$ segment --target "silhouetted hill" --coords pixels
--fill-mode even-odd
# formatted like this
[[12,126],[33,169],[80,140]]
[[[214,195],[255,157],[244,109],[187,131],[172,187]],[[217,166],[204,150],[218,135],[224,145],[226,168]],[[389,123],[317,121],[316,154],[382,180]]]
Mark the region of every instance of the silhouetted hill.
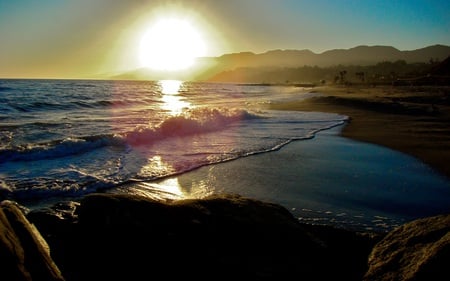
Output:
[[[429,58],[430,59],[441,61],[445,60],[446,58],[450,56],[450,52],[449,51],[450,47],[449,46],[439,45],[435,45],[423,48],[412,51],[404,51],[405,59],[408,62],[428,62]],[[427,59],[428,56],[428,60]]]
[[327,51],[320,55],[320,66],[329,66],[339,64],[348,65],[346,64],[361,65],[365,65],[374,64],[383,61],[393,61],[403,59],[402,52],[395,48],[390,46],[358,46],[353,48],[345,50],[346,49],[339,49]]
[[[273,68],[313,66],[322,67],[357,65],[361,66],[374,65],[381,62],[392,62],[401,60],[407,63],[427,63],[431,61],[442,61],[450,56],[450,46],[438,45],[434,45],[423,48],[409,51],[402,51],[390,46],[359,46],[348,49],[336,49],[317,54],[309,50],[271,50],[261,54],[257,54],[250,52],[244,52],[227,54],[217,57],[207,57],[199,58],[196,67],[187,72],[171,73],[163,73],[153,72],[146,69],[139,69],[125,73],[120,74],[109,78],[118,79],[144,79],[148,80],[169,79],[198,80],[209,80],[218,75],[240,68],[257,68],[266,69]],[[222,75],[223,78],[228,75]]]
[[391,61],[404,60],[408,63],[427,62],[431,59],[436,60],[443,60],[450,55],[450,46],[436,45],[410,51],[402,51],[390,46],[359,46],[348,49],[337,49],[326,51],[320,54],[316,54],[309,50],[275,50],[266,52],[261,54],[246,53],[238,53],[223,55],[216,60],[222,64],[229,65],[233,64],[234,67],[268,67],[272,66],[283,67],[302,66],[306,65],[324,67],[339,65],[370,65],[385,61]]

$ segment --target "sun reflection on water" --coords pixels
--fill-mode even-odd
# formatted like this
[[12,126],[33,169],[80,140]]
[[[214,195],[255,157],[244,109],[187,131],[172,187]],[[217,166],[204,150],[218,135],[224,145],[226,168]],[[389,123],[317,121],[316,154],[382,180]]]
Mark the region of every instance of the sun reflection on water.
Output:
[[[162,180],[156,183],[152,182],[143,182],[133,187],[133,189],[128,191],[129,193],[136,194],[158,200],[166,200],[181,199],[186,196],[184,196],[182,188],[178,182],[178,178],[170,178]],[[174,171],[173,167],[167,163],[162,160],[161,156],[154,156],[149,158],[146,165],[141,168],[138,174],[140,177],[149,178],[156,176],[157,177],[160,175],[173,173]]]
[[160,79],[159,84],[161,88],[161,92],[165,95],[174,95],[178,94],[183,82],[179,80],[161,80]]
[[178,178],[170,178],[162,181],[158,183],[148,182],[142,182],[129,187],[125,190],[120,190],[128,194],[136,195],[152,199],[159,201],[169,201],[176,200],[185,199],[185,197],[178,182]]
[[169,178],[162,181],[158,183],[152,183],[153,187],[158,189],[165,194],[168,195],[174,199],[180,199],[185,197],[182,190],[177,178],[173,178]]
[[162,80],[158,82],[161,87],[161,93],[163,94],[162,98],[163,104],[161,108],[166,111],[171,115],[177,115],[183,112],[184,109],[191,108],[191,103],[184,100],[179,95],[179,91],[183,83],[182,81],[176,80]]
[[170,165],[166,163],[162,160],[161,156],[157,155],[152,157],[147,160],[147,164],[143,166],[140,170],[138,174],[141,177],[146,178],[157,177],[161,175],[169,174],[174,172],[174,168]]

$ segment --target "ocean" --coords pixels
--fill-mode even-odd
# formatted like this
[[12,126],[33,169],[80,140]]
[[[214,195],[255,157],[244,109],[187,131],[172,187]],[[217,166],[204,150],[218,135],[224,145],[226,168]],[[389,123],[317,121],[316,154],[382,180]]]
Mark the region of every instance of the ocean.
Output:
[[[157,200],[176,200],[186,198],[200,198],[219,193],[236,193],[286,205],[300,220],[330,224],[337,222],[342,226],[362,226],[366,229],[381,228],[389,229],[409,218],[423,214],[415,212],[402,216],[388,210],[375,211],[372,203],[379,193],[398,187],[404,190],[409,185],[415,186],[419,182],[433,187],[426,193],[437,200],[427,203],[435,211],[449,210],[450,187],[449,182],[415,159],[391,152],[407,164],[403,165],[417,170],[402,170],[388,182],[380,181],[383,190],[367,190],[365,196],[370,199],[359,203],[358,210],[344,225],[338,218],[351,212],[339,210],[345,200],[340,197],[333,198],[333,190],[341,188],[357,193],[345,177],[345,171],[361,164],[361,160],[354,162],[339,175],[329,166],[350,154],[339,154],[340,146],[335,146],[329,154],[322,153],[337,143],[322,144],[322,150],[310,145],[321,143],[316,135],[331,132],[335,138],[348,120],[347,116],[331,113],[269,110],[270,103],[304,99],[316,94],[307,88],[274,85],[186,82],[174,80],[150,81],[56,80],[0,79],[0,200],[14,200],[28,209],[38,209],[62,201],[75,201],[92,192],[110,192],[138,194]],[[317,150],[329,164],[315,165],[314,172],[304,173],[313,163],[310,156],[286,152],[287,147],[293,148],[293,144],[310,146],[307,151]],[[301,192],[297,182],[312,183],[322,181],[318,189],[330,195],[324,199],[309,191]],[[358,185],[362,185],[373,174],[360,171]],[[372,218],[358,219],[366,204]],[[403,209],[414,208],[417,202],[398,203]],[[222,180],[211,181],[211,175],[201,173],[212,170],[221,171],[213,176]],[[424,174],[421,181],[407,173]],[[319,205],[307,203],[315,200],[325,204],[314,210]],[[234,182],[238,178],[248,186],[244,187]],[[382,165],[400,165],[389,160]],[[238,167],[232,172],[222,167]],[[397,181],[401,173],[402,184],[398,186]],[[336,177],[335,181],[323,181],[330,177]],[[282,185],[290,188],[279,191]],[[295,171],[304,164],[302,171]]]

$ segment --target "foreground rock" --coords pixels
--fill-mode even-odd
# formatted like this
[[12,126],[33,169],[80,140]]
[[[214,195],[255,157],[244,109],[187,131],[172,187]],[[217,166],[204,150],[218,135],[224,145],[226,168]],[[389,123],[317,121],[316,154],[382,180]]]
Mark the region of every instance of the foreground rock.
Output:
[[417,281],[422,280],[450,280],[450,215],[439,216],[417,220],[406,224],[392,231],[381,241],[374,248],[369,259],[369,269],[364,280],[378,280],[382,281],[395,280],[413,280]]
[[284,208],[278,205],[236,196],[224,196],[195,200],[186,200],[163,203],[135,196],[104,194],[93,194],[85,197],[80,203],[68,202],[55,205],[51,208],[31,212],[25,217],[15,202],[5,201],[0,205],[0,254],[2,269],[0,280],[139,280],[162,279],[229,280],[233,279],[268,280],[450,280],[449,267],[450,215],[432,217],[411,222],[400,227],[387,234],[364,234],[329,227],[301,224]]
[[302,225],[284,208],[277,205],[235,196],[215,197],[199,200],[184,200],[166,204],[142,198],[123,195],[94,194],[86,197],[76,209],[74,218],[70,221],[67,209],[63,213],[35,212],[27,216],[37,225],[50,244],[53,258],[60,267],[67,280],[145,280],[160,276],[167,278],[194,278],[198,280],[228,280],[237,278],[251,280],[282,280],[301,277],[306,280],[361,280],[367,268],[366,260],[374,242],[373,238],[347,231],[328,228]]
[[34,226],[30,224],[17,204],[10,201],[3,201],[0,205],[0,263],[1,267],[0,276],[0,280],[45,280],[49,281],[56,280],[64,280],[58,268],[51,258],[48,245]]

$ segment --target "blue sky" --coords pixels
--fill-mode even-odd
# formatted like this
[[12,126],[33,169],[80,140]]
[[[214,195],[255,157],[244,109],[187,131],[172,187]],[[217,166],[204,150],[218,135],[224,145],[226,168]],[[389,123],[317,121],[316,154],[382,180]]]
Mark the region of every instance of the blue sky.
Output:
[[138,42],[151,18],[174,10],[174,14],[190,18],[201,31],[208,45],[208,56],[218,56],[225,53],[245,51],[260,53],[274,49],[308,49],[317,53],[332,49],[345,49],[361,45],[389,45],[401,50],[412,50],[436,44],[450,45],[450,1],[385,0],[342,0],[338,1],[324,0],[305,1],[301,0],[180,0],[176,1],[112,0],[0,0],[0,77],[27,76],[58,77],[87,76],[92,73],[130,69],[138,66],[136,51]]

